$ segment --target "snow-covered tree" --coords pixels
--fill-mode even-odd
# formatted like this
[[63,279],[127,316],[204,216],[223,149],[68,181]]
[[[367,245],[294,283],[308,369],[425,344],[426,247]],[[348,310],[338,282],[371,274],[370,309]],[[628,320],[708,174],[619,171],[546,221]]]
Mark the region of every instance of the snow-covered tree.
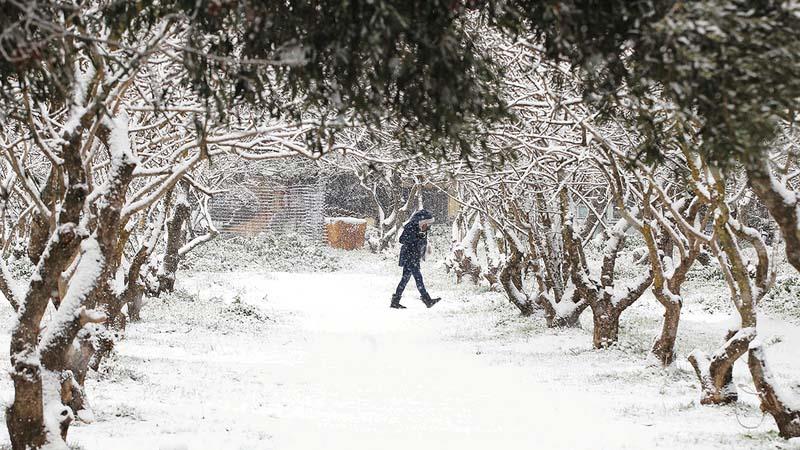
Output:
[[[78,5],[41,1],[29,6],[11,2],[4,6],[1,72],[6,208],[16,203],[34,271],[25,289],[3,269],[0,286],[19,316],[12,333],[10,353],[15,394],[6,414],[13,449],[64,448],[69,425],[76,418],[91,419],[82,384],[88,367],[96,367],[113,340],[105,338],[109,326],[119,325],[124,307],[140,298],[144,267],[156,267],[160,291],[171,287],[177,257],[205,238],[185,242],[181,236],[183,225],[192,218],[192,202],[185,189],[200,164],[226,154],[252,160],[280,158],[298,154],[312,158],[333,150],[332,133],[346,113],[364,123],[379,123],[381,114],[389,114],[419,133],[438,138],[454,136],[452,127],[464,120],[501,114],[501,104],[492,100],[490,62],[464,44],[467,32],[457,21],[458,14],[426,14],[431,8],[405,2],[363,4],[358,12],[378,25],[372,38],[360,39],[362,27],[348,6],[331,3],[321,9],[292,5],[147,2],[136,4],[97,2]],[[152,265],[159,239],[166,239],[166,251],[156,266]],[[434,65],[416,63],[427,55],[438,55]],[[47,308],[55,308],[51,321],[43,322]],[[396,20],[398,10],[413,20]],[[409,22],[420,33],[409,33]],[[86,347],[85,342],[109,343]]]

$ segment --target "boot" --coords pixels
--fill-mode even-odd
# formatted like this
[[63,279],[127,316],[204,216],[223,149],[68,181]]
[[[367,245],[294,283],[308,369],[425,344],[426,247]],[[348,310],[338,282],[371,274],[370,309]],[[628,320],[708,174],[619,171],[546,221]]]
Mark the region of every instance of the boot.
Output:
[[424,295],[426,296],[422,296],[422,300],[424,304],[425,304],[427,308],[431,308],[433,306],[442,299],[440,298],[431,298],[430,295]]
[[391,301],[390,308],[399,309],[406,309],[406,307],[400,304],[400,296],[396,294],[393,294]]

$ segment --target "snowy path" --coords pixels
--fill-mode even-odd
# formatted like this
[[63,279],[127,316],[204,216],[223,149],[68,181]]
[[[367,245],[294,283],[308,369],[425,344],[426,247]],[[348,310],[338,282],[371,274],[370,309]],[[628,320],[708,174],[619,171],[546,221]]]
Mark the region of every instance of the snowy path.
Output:
[[[408,291],[403,302],[410,308],[404,311],[389,310],[384,293],[390,291],[395,279],[381,275],[339,274],[225,274],[225,283],[243,287],[246,301],[260,302],[266,292],[268,308],[291,318],[265,341],[241,336],[199,336],[188,330],[154,330],[146,323],[137,326],[117,350],[126,358],[138,359],[145,383],[123,383],[117,391],[93,389],[95,410],[116,409],[115,417],[73,429],[72,438],[87,450],[166,449],[446,449],[450,448],[567,449],[646,448],[649,441],[631,431],[632,423],[604,421],[592,413],[603,406],[599,399],[586,398],[586,392],[566,392],[538,382],[524,367],[492,365],[465,348],[441,340],[441,328],[449,323],[441,314],[449,305],[427,310],[416,298],[416,292]],[[182,281],[185,286],[209,281],[202,276]],[[213,295],[213,288],[199,295]],[[183,343],[181,334],[192,337]]]
[[[276,424],[274,432],[278,448],[408,449],[481,448],[612,448],[600,428],[606,425],[589,416],[584,403],[564,393],[537,384],[523,368],[491,366],[460,348],[443,343],[435,327],[447,324],[432,310],[424,309],[413,291],[406,294],[407,311],[388,310],[385,298],[374,298],[374,292],[390,292],[394,280],[383,277],[356,275],[331,277],[308,277],[300,283],[297,299],[314,299],[314,310],[304,309],[302,322],[306,345],[302,352],[303,364],[285,389],[286,398],[296,402]],[[274,298],[290,308],[298,302],[280,289]],[[569,430],[571,422],[582,424],[579,432]],[[273,288],[289,281],[289,277],[276,280]],[[629,448],[642,448],[642,443],[631,442]],[[619,433],[630,424],[619,423]],[[619,448],[617,439],[613,448]]]
[[[477,297],[467,302],[448,298],[431,310],[425,309],[411,286],[403,301],[410,309],[399,311],[388,309],[388,295],[396,280],[392,276],[342,272],[323,274],[195,274],[180,281],[185,291],[200,300],[175,303],[169,308],[186,308],[186,315],[168,322],[158,320],[161,310],[151,312],[152,317],[130,327],[107,374],[87,384],[97,417],[95,424],[74,426],[69,439],[85,450],[402,449],[527,449],[774,448],[774,425],[767,421],[751,432],[738,427],[734,413],[752,425],[760,416],[752,399],[740,410],[699,407],[693,377],[686,370],[672,375],[645,370],[639,356],[629,357],[624,349],[614,353],[591,351],[587,330],[548,331],[536,320],[516,317],[505,302],[490,304]],[[214,316],[237,295],[246,303],[256,305],[274,319],[256,333],[243,323],[239,330],[216,326],[206,307],[213,306]],[[720,331],[701,324],[686,324],[688,334],[700,330],[716,340]],[[637,323],[647,336],[656,323]],[[10,397],[10,382],[2,386],[3,395]]]

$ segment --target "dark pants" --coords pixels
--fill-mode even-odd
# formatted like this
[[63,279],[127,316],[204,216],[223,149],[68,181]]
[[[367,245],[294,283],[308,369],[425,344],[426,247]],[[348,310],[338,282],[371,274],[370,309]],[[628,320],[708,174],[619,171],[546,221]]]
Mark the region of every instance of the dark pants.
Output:
[[424,285],[424,283],[419,264],[407,264],[403,266],[403,272],[401,280],[396,289],[395,296],[399,298],[402,294],[411,276],[413,276],[418,290],[422,296],[422,297],[427,299],[429,296]]

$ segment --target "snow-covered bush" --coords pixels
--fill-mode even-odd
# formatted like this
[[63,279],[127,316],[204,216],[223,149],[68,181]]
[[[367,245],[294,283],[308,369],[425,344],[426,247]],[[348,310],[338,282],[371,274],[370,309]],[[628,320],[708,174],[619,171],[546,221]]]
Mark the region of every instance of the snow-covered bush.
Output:
[[724,283],[722,272],[720,271],[718,262],[713,258],[708,265],[696,265],[687,273],[687,282],[708,282],[717,283],[721,285]]
[[297,272],[334,271],[340,267],[339,259],[324,244],[293,233],[281,235],[262,234],[255,236],[224,236],[208,243],[204,251],[187,258],[182,267],[186,270],[199,271],[272,271]]
[[[180,286],[172,292],[166,293],[157,298],[149,299],[142,311],[143,323],[161,322],[173,329],[186,333],[206,329],[235,334],[241,332],[251,333],[264,331],[272,320],[259,305],[249,302],[238,293],[221,296],[215,294],[210,297],[187,291]],[[265,297],[257,302],[267,301]]]
[[791,317],[800,321],[800,277],[796,276],[782,276],[777,279],[774,287],[764,298],[761,305],[766,311],[775,312],[783,316]]
[[264,321],[269,319],[258,306],[244,302],[238,295],[231,304],[229,304],[222,309],[223,314],[233,319],[247,319],[257,321]]
[[115,352],[105,359],[97,372],[92,374],[91,376],[111,382],[119,382],[127,380],[131,380],[139,382],[147,380],[147,376],[137,367],[136,360],[133,360],[129,357],[123,356]]

